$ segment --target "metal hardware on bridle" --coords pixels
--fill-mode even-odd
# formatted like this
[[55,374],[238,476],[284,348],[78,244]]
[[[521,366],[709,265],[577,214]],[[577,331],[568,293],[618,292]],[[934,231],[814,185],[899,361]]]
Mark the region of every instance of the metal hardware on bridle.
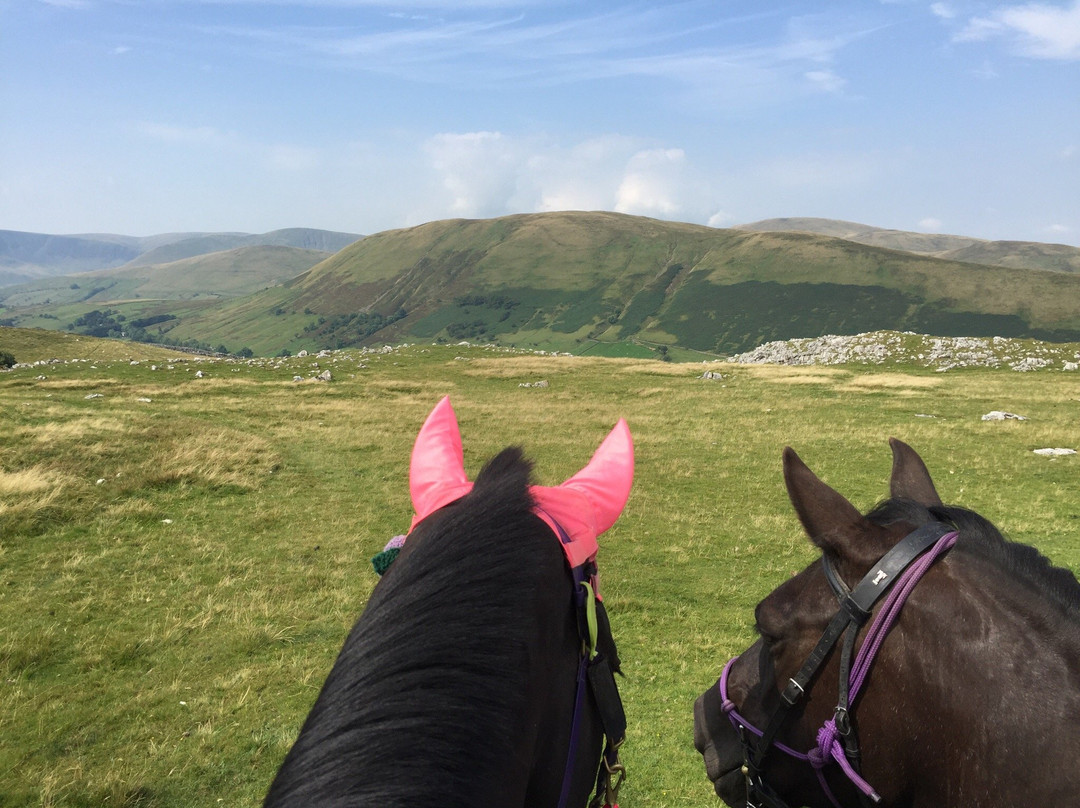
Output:
[[[586,703],[586,690],[591,692],[599,713],[605,740],[601,763],[597,772],[595,794],[589,802],[589,808],[618,808],[617,796],[627,773],[619,757],[619,748],[625,739],[626,719],[610,662],[604,654],[598,651],[597,597],[594,588],[597,569],[594,562],[590,561],[572,569],[575,608],[579,635],[582,643],[577,675],[574,711],[570,740],[558,808],[567,808],[577,755]],[[558,536],[564,543],[570,540],[559,525]]]
[[[763,768],[768,754],[773,747],[789,756],[812,764],[824,792],[836,808],[842,808],[825,780],[824,767],[834,761],[856,787],[864,805],[881,799],[860,774],[859,748],[852,706],[884,639],[895,622],[908,595],[936,559],[954,545],[958,536],[953,527],[934,521],[907,535],[883,556],[852,591],[845,585],[826,554],[822,559],[825,576],[841,606],[798,672],[788,682],[764,730],[758,729],[740,715],[727,695],[727,679],[732,665],[738,657],[727,661],[719,682],[722,707],[739,734],[744,753],[743,773],[747,784],[747,808],[789,808],[763,778]],[[817,731],[817,747],[808,753],[799,752],[775,740],[791,710],[799,703],[842,635],[840,678],[835,715]],[[852,663],[857,633],[870,617],[873,606],[889,592]]]

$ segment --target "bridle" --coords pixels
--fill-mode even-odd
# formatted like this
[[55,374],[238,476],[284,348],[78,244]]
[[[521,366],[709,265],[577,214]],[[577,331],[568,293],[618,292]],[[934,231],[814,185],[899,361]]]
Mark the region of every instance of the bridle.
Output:
[[[586,692],[591,692],[599,713],[605,740],[605,744],[596,779],[596,789],[588,808],[618,808],[618,793],[625,779],[625,768],[619,757],[619,749],[625,738],[627,721],[610,660],[598,650],[599,628],[597,617],[597,568],[594,560],[590,560],[571,569],[574,587],[574,599],[581,650],[578,666],[572,727],[558,808],[567,808],[576,764],[586,705]],[[558,528],[556,532],[562,544],[569,542],[569,538],[558,522],[552,522]]]
[[[887,633],[892,628],[907,597],[935,560],[955,544],[958,535],[952,526],[933,521],[907,535],[883,556],[852,591],[840,579],[827,554],[821,557],[826,577],[841,606],[796,675],[789,680],[764,730],[760,730],[739,714],[727,693],[729,671],[738,657],[727,661],[718,684],[723,708],[739,735],[744,755],[743,773],[746,779],[747,808],[790,808],[764,780],[764,765],[771,748],[811,764],[827,797],[836,808],[842,808],[827,783],[823,768],[834,761],[859,791],[863,804],[880,802],[880,797],[860,775],[860,756],[857,736],[852,720],[852,706]],[[775,740],[792,709],[798,705],[841,636],[845,637],[841,650],[838,702],[833,715],[817,732],[817,746],[807,753],[797,751]],[[889,591],[889,595],[873,620],[852,666],[855,641],[861,627],[869,620],[873,606]]]

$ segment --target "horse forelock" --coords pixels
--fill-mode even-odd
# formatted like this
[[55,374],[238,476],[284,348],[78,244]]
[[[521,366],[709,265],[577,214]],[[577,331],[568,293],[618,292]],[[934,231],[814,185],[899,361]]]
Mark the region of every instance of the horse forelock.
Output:
[[955,526],[959,536],[955,549],[985,560],[1000,570],[1011,580],[1031,590],[1055,605],[1072,620],[1080,622],[1080,583],[1070,570],[1054,565],[1035,548],[1029,545],[1008,540],[990,521],[976,512],[956,506],[927,506],[905,499],[890,499],[879,504],[866,516],[872,523],[884,527],[905,523],[915,528],[934,520]]

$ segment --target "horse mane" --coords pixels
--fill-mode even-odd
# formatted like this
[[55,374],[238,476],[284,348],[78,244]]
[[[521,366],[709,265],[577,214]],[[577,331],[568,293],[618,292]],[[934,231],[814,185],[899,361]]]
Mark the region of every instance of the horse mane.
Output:
[[498,782],[528,697],[519,683],[530,658],[530,640],[537,634],[537,599],[550,589],[552,576],[565,569],[565,559],[549,528],[530,511],[533,505],[528,489],[531,466],[519,448],[506,449],[488,463],[477,477],[472,492],[428,518],[412,532],[402,552],[374,590],[363,615],[352,630],[299,737],[268,795],[266,804],[373,805],[467,804],[479,785]]
[[1080,583],[1070,570],[1054,565],[1034,547],[1006,539],[991,522],[973,511],[955,506],[926,506],[910,500],[891,499],[878,504],[866,517],[879,527],[908,522],[916,528],[933,520],[953,525],[959,534],[956,548],[990,562],[1011,578],[1045,598],[1073,620],[1080,620]]

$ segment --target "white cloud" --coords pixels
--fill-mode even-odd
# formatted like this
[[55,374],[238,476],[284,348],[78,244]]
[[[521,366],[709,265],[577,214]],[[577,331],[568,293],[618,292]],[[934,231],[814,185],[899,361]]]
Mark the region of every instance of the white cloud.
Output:
[[1007,7],[997,10],[988,17],[972,18],[956,37],[956,41],[982,41],[1001,36],[1008,37],[1016,51],[1024,55],[1036,58],[1059,60],[1080,60],[1080,0],[1073,0],[1072,4],[1062,7],[1038,3],[1032,3]]
[[936,2],[931,4],[930,9],[934,15],[943,19],[952,19],[956,17],[957,13],[949,4],[941,2]]
[[810,81],[813,86],[823,91],[833,93],[839,93],[847,83],[847,81],[830,70],[815,70],[804,73],[805,78]]
[[938,232],[942,226],[942,221],[936,218],[930,217],[922,218],[918,223],[918,227],[924,230]]
[[695,178],[684,150],[676,148],[643,148],[641,140],[612,134],[565,146],[545,136],[515,137],[498,132],[476,132],[468,133],[444,133],[429,139],[423,146],[438,190],[429,203],[429,216],[487,217],[510,213],[563,210],[613,210],[630,214],[704,221],[716,204],[708,204],[709,191],[705,184]]
[[435,171],[441,178],[442,187],[450,194],[449,211],[452,215],[468,217],[485,217],[505,212],[516,193],[526,154],[519,144],[497,132],[480,131],[468,133],[442,133],[431,138],[425,147]]
[[667,217],[673,217],[681,211],[681,198],[684,184],[682,176],[686,162],[684,152],[680,149],[653,149],[639,152],[631,157],[624,176],[616,192],[615,211],[623,213]]
[[1053,224],[1044,228],[1044,232],[1045,232],[1051,235],[1066,235],[1072,232],[1071,228],[1067,226],[1059,224]]
[[710,216],[707,222],[708,226],[716,228],[724,227],[733,222],[735,217],[728,213],[722,210],[720,210]]

